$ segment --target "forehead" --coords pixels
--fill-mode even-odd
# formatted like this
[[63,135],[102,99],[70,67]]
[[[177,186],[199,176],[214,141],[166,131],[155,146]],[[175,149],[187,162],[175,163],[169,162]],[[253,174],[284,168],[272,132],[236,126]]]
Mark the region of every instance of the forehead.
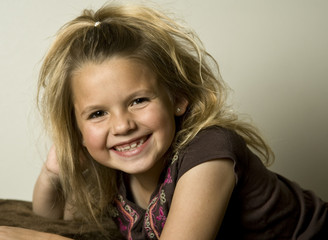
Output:
[[114,90],[117,92],[128,92],[140,88],[150,88],[154,90],[163,91],[163,87],[161,87],[155,73],[145,64],[140,61],[134,59],[118,57],[115,57],[99,63],[91,62],[86,62],[79,67],[73,74],[71,80],[73,99],[75,99],[80,96],[94,93],[95,94],[100,93],[101,90]]
[[93,74],[97,73],[97,69],[100,72],[107,68],[112,72],[121,72],[121,75],[125,70],[125,74],[133,73],[134,74],[139,71],[143,71],[143,72],[153,76],[153,77],[157,78],[155,71],[152,70],[153,68],[143,61],[136,58],[127,57],[123,56],[113,56],[113,57],[102,59],[98,61],[90,60],[86,60],[76,66],[71,73],[72,78],[80,77],[85,74],[93,68]]

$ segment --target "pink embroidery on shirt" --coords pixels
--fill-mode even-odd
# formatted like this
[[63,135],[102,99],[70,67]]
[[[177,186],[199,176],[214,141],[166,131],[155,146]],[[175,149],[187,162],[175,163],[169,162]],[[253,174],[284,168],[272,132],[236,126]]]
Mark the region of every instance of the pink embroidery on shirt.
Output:
[[167,171],[167,176],[164,182],[163,186],[165,186],[167,184],[172,183],[171,173],[171,169],[169,167]]
[[125,226],[120,218],[118,218],[120,230],[120,232],[123,232],[127,230],[127,227]]
[[151,227],[152,231],[155,235],[157,238],[158,240],[160,236],[160,232],[162,231],[158,231],[156,228],[156,223],[153,218],[153,216],[154,208],[155,210],[159,199],[157,198],[159,197],[155,197],[152,202],[152,205],[148,207],[149,215],[149,223]]
[[128,204],[126,204],[121,195],[120,197],[119,195],[120,201],[116,199],[115,201],[119,211],[121,212],[125,219],[129,222],[128,226],[124,226],[124,225],[121,219],[117,220],[119,221],[121,233],[126,232],[127,232],[127,238],[128,240],[132,240],[131,231],[134,224],[137,220],[138,220],[139,216],[135,210],[131,208]]
[[163,210],[163,209],[162,205],[159,209],[159,213],[160,215],[156,217],[157,221],[162,221],[161,225],[162,227],[163,228],[165,224],[166,220],[166,217]]

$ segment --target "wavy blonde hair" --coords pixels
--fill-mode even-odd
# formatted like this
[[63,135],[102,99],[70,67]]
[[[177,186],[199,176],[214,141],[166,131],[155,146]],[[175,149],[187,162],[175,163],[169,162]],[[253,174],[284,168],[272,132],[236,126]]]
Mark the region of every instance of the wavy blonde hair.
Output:
[[[82,145],[81,135],[75,119],[70,80],[75,71],[82,67],[85,62],[90,62],[100,63],[114,56],[122,56],[140,60],[151,68],[169,93],[172,99],[185,98],[189,103],[187,111],[182,118],[177,119],[177,130],[175,139],[172,145],[172,150],[176,151],[188,144],[199,131],[209,126],[216,125],[236,131],[243,137],[248,145],[263,156],[265,162],[269,162],[269,158],[273,155],[271,150],[252,125],[239,120],[237,115],[230,111],[226,101],[228,88],[221,78],[217,62],[206,51],[195,33],[188,28],[184,27],[166,15],[161,12],[145,6],[115,5],[107,5],[96,11],[84,10],[82,14],[62,27],[45,57],[41,70],[38,85],[38,103],[44,118],[44,122],[50,133],[57,150],[58,161],[61,169],[61,179],[64,192],[67,198],[73,191],[75,195],[72,201],[83,217],[94,220],[108,210],[107,208],[117,195],[116,172],[95,162]],[[83,175],[84,169],[88,169],[88,173]],[[81,158],[86,160],[81,165]]]

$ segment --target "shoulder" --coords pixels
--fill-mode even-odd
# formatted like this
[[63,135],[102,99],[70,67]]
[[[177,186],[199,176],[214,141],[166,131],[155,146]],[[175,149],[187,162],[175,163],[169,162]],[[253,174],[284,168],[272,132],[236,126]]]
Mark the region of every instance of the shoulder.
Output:
[[211,126],[200,131],[190,143],[186,148],[189,152],[190,151],[198,146],[200,146],[204,148],[209,148],[213,146],[218,147],[222,148],[221,149],[225,148],[232,149],[236,144],[240,145],[243,141],[242,137],[239,136],[235,131],[217,126]]
[[[176,165],[178,168],[178,175],[169,212],[161,238],[166,239],[172,239],[172,237],[180,239],[213,239],[219,229],[236,182],[236,176],[234,172],[234,163],[222,153],[226,147],[219,146],[222,139],[222,144],[232,145],[228,141],[230,133],[223,129],[219,128],[209,128],[200,132],[179,157]],[[207,151],[208,143],[210,141],[216,142],[211,146],[222,150],[216,151]],[[201,153],[196,152],[201,151]]]
[[179,157],[179,177],[181,177],[185,172],[198,165],[205,162],[215,159],[230,159],[235,163],[238,159],[243,158],[244,153],[247,149],[246,145],[243,139],[235,132],[231,130],[216,126],[212,126],[214,127],[209,127],[200,131],[190,143],[180,152]]

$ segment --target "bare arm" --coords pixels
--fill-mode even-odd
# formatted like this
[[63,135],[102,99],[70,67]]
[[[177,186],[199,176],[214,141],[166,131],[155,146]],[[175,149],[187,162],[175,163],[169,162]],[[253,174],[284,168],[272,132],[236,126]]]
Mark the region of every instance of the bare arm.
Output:
[[37,214],[44,217],[55,219],[60,219],[64,218],[65,201],[62,193],[59,178],[59,168],[57,160],[55,147],[53,146],[50,150],[48,154],[46,162],[43,166],[34,188],[33,197],[33,211]]
[[233,162],[230,160],[215,160],[203,163],[191,169],[183,175],[177,183],[168,217],[160,239],[199,240],[211,240],[215,238],[220,227],[235,184],[235,177],[233,169]]
[[60,189],[60,185],[58,175],[52,172],[47,169],[46,165],[44,165],[38,178],[35,185],[33,195],[33,211],[37,214],[41,216],[49,218],[58,219],[63,218],[64,208],[65,202],[61,193]]
[[65,200],[62,192],[59,178],[59,174],[60,170],[57,160],[56,151],[54,146],[52,146],[48,154],[47,159],[43,167],[34,187],[33,198],[33,211],[37,214],[44,217],[55,219],[62,219],[69,220],[73,219],[73,214],[75,209],[69,203],[69,201]]
[[22,228],[12,227],[0,226],[0,239],[3,240],[32,240],[30,239],[37,240],[68,240],[71,238],[68,238],[53,234],[41,232],[36,231]]

